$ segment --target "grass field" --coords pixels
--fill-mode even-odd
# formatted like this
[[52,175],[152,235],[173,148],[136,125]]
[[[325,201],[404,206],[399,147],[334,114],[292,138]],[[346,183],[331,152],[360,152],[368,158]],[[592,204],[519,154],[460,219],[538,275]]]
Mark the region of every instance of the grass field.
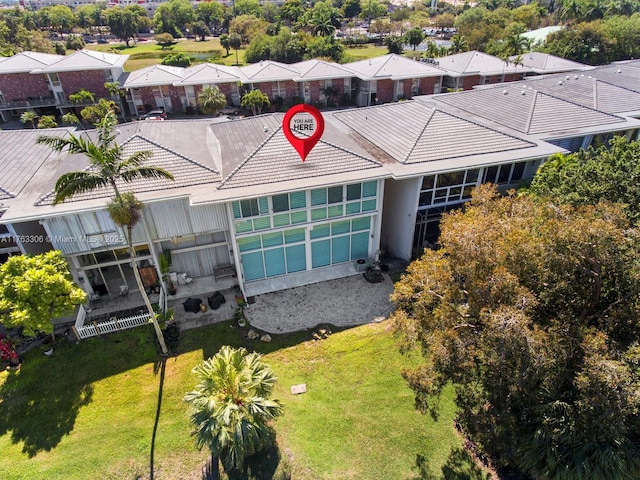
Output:
[[[152,466],[155,480],[201,479],[201,471],[208,454],[195,450],[183,396],[196,385],[191,369],[225,344],[239,346],[248,341],[228,322],[185,332],[177,355],[160,362],[156,356],[152,331],[146,327],[83,342],[61,342],[52,357],[45,357],[39,349],[28,352],[20,371],[0,373],[0,449],[3,453],[0,476],[3,480],[34,479],[149,479]],[[311,332],[274,336],[273,343],[255,345],[280,377],[275,396],[283,401],[286,413],[275,423],[280,460],[272,460],[257,478],[284,478],[278,475],[290,468],[293,479],[416,479],[417,472],[412,468],[417,454],[426,455],[433,473],[447,473],[446,479],[482,478],[460,446],[462,441],[453,428],[454,409],[451,390],[442,398],[439,421],[415,412],[412,394],[400,376],[401,367],[415,364],[416,358],[399,355],[387,322],[341,331],[322,341],[310,341]],[[298,396],[289,394],[290,385],[305,382],[309,392]]]
[[[165,56],[174,53],[185,53],[194,57],[194,64],[208,61],[230,66],[236,64],[236,54],[232,48],[226,56],[226,50],[221,46],[217,37],[205,41],[185,40],[178,41],[171,47],[164,49],[151,41],[134,44],[127,48],[125,44],[110,44],[106,45],[88,44],[85,48],[98,51],[113,52],[131,55],[125,65],[125,71],[131,71],[136,70],[160,63]],[[349,62],[371,58],[387,54],[387,47],[368,44],[362,47],[345,49],[345,60]],[[244,49],[238,49],[238,65],[244,65]]]

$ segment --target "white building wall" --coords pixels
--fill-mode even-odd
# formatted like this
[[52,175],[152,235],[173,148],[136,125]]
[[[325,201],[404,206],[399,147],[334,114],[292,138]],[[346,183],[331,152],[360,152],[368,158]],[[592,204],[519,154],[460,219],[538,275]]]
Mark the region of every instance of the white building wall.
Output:
[[384,194],[384,201],[381,234],[381,248],[394,257],[410,260],[412,252],[412,242],[418,206],[418,198],[422,178],[414,178],[405,180],[397,180],[389,179],[385,181]]

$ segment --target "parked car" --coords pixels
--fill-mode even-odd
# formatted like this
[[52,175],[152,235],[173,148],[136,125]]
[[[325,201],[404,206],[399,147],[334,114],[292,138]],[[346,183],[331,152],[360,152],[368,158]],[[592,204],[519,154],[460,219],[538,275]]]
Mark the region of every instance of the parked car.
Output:
[[232,105],[226,105],[219,113],[222,115],[239,115],[240,113],[240,107]]
[[167,116],[167,115],[164,109],[154,109],[156,110],[152,110],[146,114],[141,117],[141,120],[165,120]]

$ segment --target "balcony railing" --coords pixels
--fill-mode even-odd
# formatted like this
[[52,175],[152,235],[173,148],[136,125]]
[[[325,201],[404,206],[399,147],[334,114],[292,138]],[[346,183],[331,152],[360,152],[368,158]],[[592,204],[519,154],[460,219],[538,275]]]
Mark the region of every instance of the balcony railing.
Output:
[[56,99],[53,97],[39,97],[30,99],[13,101],[11,102],[4,102],[0,103],[0,109],[4,110],[8,110],[30,108],[50,106],[56,106]]

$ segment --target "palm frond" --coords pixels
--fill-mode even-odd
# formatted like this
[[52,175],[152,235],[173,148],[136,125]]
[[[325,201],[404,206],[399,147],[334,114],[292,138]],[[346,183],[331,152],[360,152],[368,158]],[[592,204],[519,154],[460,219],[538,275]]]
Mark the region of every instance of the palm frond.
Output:
[[141,178],[156,178],[172,180],[175,178],[167,171],[159,167],[148,166],[146,167],[140,167],[128,170],[120,173],[120,177],[126,182],[130,182],[136,179]]
[[146,160],[152,157],[153,152],[146,150],[144,151],[138,151],[134,153],[124,160],[120,162],[120,170],[126,170],[133,167],[138,167],[143,165]]
[[89,191],[95,190],[101,187],[108,185],[108,179],[91,172],[81,171],[83,172],[72,172],[65,174],[58,178],[55,187],[54,205],[61,203],[75,195]]

